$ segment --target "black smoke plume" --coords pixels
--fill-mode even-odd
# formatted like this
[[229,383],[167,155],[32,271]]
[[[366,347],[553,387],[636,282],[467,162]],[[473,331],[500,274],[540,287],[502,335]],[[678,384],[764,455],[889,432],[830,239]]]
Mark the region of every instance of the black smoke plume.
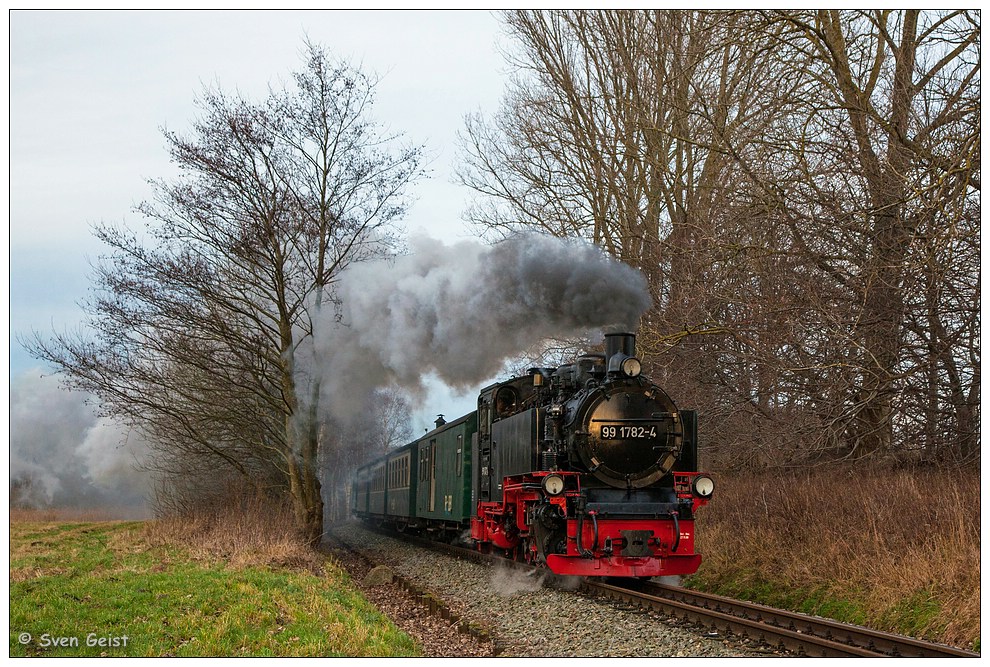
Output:
[[340,306],[335,318],[328,312],[317,328],[314,355],[333,414],[343,417],[360,408],[362,399],[376,386],[399,386],[414,394],[421,393],[423,377],[430,373],[454,388],[468,388],[496,375],[507,361],[550,337],[592,336],[604,329],[634,330],[640,317],[652,304],[645,280],[637,270],[609,257],[591,243],[525,234],[490,247],[474,241],[448,246],[428,238],[413,239],[410,254],[392,260],[362,263],[348,268],[337,287]]

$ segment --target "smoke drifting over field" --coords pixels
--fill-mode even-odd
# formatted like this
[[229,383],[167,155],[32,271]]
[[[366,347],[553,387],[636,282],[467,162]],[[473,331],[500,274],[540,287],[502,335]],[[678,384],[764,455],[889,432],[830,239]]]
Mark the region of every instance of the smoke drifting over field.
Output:
[[492,246],[466,241],[449,247],[429,238],[413,239],[410,254],[394,260],[362,263],[347,269],[336,289],[342,305],[337,323],[328,315],[318,328],[315,344],[315,359],[334,412],[340,417],[359,409],[367,392],[377,386],[397,385],[417,394],[425,374],[432,373],[452,387],[467,388],[497,374],[505,362],[546,338],[588,335],[609,328],[632,329],[652,303],[644,279],[638,271],[612,259],[592,244],[526,234]]
[[145,496],[150,486],[149,475],[135,468],[147,452],[146,443],[110,420],[97,417],[86,403],[87,395],[62,389],[54,376],[42,376],[40,369],[26,373],[11,382],[10,415],[10,476],[12,501],[23,506],[43,508],[48,507],[105,510],[107,514],[122,518],[146,516],[148,511]]

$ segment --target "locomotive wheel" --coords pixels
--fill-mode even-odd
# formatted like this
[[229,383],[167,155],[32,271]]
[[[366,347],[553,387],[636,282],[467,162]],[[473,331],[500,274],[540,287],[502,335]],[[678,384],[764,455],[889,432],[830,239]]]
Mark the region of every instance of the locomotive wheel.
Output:
[[520,560],[524,561],[527,565],[532,565],[536,564],[537,555],[535,550],[531,547],[533,546],[528,538],[521,541],[519,547],[521,558]]

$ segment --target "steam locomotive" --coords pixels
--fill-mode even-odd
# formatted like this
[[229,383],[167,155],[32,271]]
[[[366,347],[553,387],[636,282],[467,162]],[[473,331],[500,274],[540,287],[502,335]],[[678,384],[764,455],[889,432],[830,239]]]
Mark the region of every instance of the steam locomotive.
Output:
[[641,362],[635,355],[635,336],[627,333],[606,334],[605,354],[587,354],[560,368],[533,368],[528,374],[481,389],[477,410],[451,422],[438,418],[434,431],[358,469],[351,489],[355,516],[403,531],[425,532],[439,539],[455,540],[469,531],[471,543],[478,549],[545,566],[556,574],[622,578],[689,574],[696,571],[702,558],[694,549],[694,521],[697,510],[711,499],[715,484],[709,475],[698,472],[696,411],[678,410],[668,395],[641,374]]

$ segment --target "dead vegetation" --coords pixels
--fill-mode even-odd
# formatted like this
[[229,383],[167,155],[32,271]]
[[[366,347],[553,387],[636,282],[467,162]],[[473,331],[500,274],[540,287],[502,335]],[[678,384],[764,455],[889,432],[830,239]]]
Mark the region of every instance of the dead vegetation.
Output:
[[258,492],[227,495],[216,502],[199,506],[184,513],[149,521],[145,529],[146,538],[154,546],[181,546],[194,560],[219,561],[236,568],[241,567],[266,566],[308,570],[318,574],[322,571],[324,557],[309,546],[298,528],[290,505],[286,501],[281,503]]
[[[833,466],[809,470],[720,475],[715,500],[698,516],[698,547],[705,559],[694,585],[767,603],[960,646],[973,646],[980,633],[980,471]],[[176,546],[195,560],[241,568],[258,566],[323,572],[326,555],[309,547],[295,523],[291,508],[259,492],[232,489],[185,512],[135,525],[132,534],[164,558]],[[110,520],[112,512],[85,510],[10,510],[12,531],[15,524]],[[34,564],[10,575],[12,581],[47,572],[44,564]]]
[[980,476],[978,470],[871,470],[829,467],[810,471],[737,475],[720,477],[716,499],[699,516],[698,546],[705,559],[697,582],[733,594],[761,598],[769,604],[785,604],[890,631],[904,632],[960,646],[970,645],[980,635]]
[[32,508],[11,506],[9,510],[9,518],[10,522],[22,523],[27,522],[33,523],[98,522],[134,519],[133,513],[127,508],[108,507],[94,508]]

